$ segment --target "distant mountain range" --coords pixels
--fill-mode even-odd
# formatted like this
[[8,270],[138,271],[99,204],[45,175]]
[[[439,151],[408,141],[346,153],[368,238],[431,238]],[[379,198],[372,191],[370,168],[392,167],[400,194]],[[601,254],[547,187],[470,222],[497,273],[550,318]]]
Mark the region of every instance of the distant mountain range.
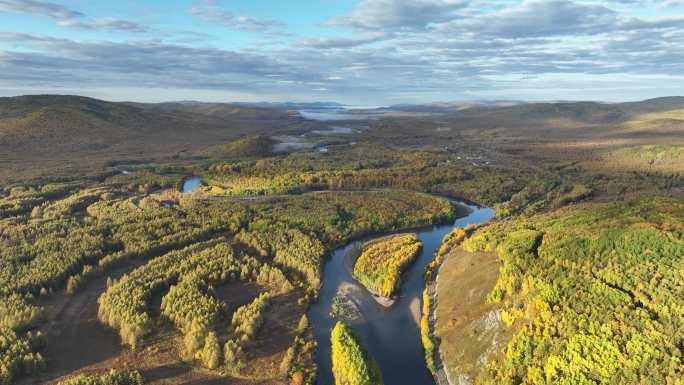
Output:
[[225,104],[247,108],[259,108],[283,110],[306,110],[313,109],[311,110],[326,109],[339,109],[344,108],[344,105],[336,102],[312,102],[308,103],[304,102],[241,102],[219,103],[215,103],[196,101],[178,101],[176,102],[159,103],[158,105],[195,105],[218,104],[220,105]]
[[[338,109],[343,106],[338,103],[205,103],[188,101],[153,104],[110,102],[80,96],[58,95],[32,95],[6,98],[0,98],[0,156],[9,159],[65,158],[81,153],[98,153],[106,157],[134,153],[143,156],[178,151],[226,142],[245,135],[274,134],[288,130],[320,127],[320,123],[305,120],[292,110],[303,109]],[[424,105],[399,105],[374,111],[399,111],[444,114],[457,130],[461,127],[482,128],[507,126],[512,127],[520,126],[532,130],[536,127],[552,127],[556,123],[568,127],[591,124],[615,124],[640,114],[684,109],[684,97],[666,97],[630,103],[567,102],[553,103],[530,103],[503,101],[436,103]]]
[[475,108],[492,108],[511,107],[523,105],[536,105],[540,106],[557,105],[598,104],[606,106],[617,106],[617,108],[629,110],[656,111],[679,108],[684,97],[673,96],[650,99],[634,102],[613,103],[590,101],[573,101],[559,100],[540,102],[532,102],[520,100],[475,100],[424,103],[406,103],[374,108],[362,108],[331,101],[321,102],[235,102],[223,103],[196,101],[191,100],[183,101],[176,101],[150,104],[140,103],[126,103],[131,105],[175,109],[182,107],[190,109],[200,106],[230,106],[255,109],[264,109],[294,111],[301,110],[337,110],[341,109],[352,110],[382,112],[445,113]]

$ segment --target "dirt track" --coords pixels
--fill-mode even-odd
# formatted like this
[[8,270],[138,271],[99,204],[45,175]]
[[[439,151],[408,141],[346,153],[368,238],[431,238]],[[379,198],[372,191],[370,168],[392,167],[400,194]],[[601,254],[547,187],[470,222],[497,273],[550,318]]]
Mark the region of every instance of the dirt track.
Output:
[[101,324],[97,319],[97,299],[106,288],[107,277],[118,278],[146,262],[141,260],[136,260],[123,267],[114,270],[108,274],[97,277],[85,284],[73,295],[62,292],[53,295],[41,301],[40,305],[45,308],[45,316],[50,322],[40,328],[47,337],[47,346],[43,353],[48,363],[49,370],[39,377],[21,380],[17,384],[40,384],[49,383],[80,368],[89,367],[113,358],[119,355],[125,350],[121,343],[117,332]]

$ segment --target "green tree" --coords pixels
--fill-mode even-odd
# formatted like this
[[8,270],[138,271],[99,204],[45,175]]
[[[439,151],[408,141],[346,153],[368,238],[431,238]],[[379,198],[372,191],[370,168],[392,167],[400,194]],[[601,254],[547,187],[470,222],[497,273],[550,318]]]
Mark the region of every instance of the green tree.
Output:
[[207,368],[212,369],[216,369],[219,365],[220,360],[221,356],[221,350],[216,334],[213,332],[209,332],[205,340],[205,344],[202,353],[202,359],[203,363]]
[[306,331],[309,325],[308,316],[307,318],[306,314],[303,314],[298,324],[298,330],[300,333]]
[[331,335],[332,349],[332,358],[333,372],[336,385],[383,385],[381,373],[377,364],[367,351],[362,347],[356,335],[350,327],[339,321],[332,331]]

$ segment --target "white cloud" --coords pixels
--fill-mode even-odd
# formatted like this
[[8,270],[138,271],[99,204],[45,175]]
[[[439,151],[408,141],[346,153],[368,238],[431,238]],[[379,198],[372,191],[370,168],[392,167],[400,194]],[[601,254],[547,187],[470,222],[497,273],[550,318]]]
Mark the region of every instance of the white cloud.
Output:
[[526,0],[521,3],[507,7],[493,13],[454,22],[451,26],[471,33],[488,35],[506,38],[521,38],[596,33],[609,29],[616,23],[617,13],[607,7],[600,5],[583,4],[565,0]]
[[65,27],[89,30],[99,30],[103,29],[133,32],[143,32],[147,30],[147,28],[137,23],[129,21],[110,18],[95,18],[89,21],[85,20],[70,19],[58,21],[58,25]]
[[223,9],[217,5],[216,1],[212,0],[202,0],[197,2],[190,8],[189,13],[194,16],[207,22],[218,24],[230,29],[241,31],[256,32],[267,32],[279,29],[284,28],[285,24],[277,20],[256,18],[251,16],[239,15]]
[[24,13],[29,14],[49,17],[57,20],[57,24],[62,27],[92,30],[99,30],[103,29],[133,32],[142,32],[147,30],[147,28],[137,23],[129,21],[110,18],[96,18],[88,20],[84,14],[55,3],[32,0],[0,0],[0,11]]
[[349,37],[331,37],[307,39],[302,42],[303,45],[314,48],[323,48],[327,49],[334,48],[348,48],[361,46],[378,42],[391,38],[391,35],[383,32],[375,32],[371,33],[367,33],[360,35]]
[[[212,1],[196,2],[191,11],[195,16],[234,30],[266,32],[256,43],[239,49],[228,48],[217,38],[214,48],[205,48],[190,39],[177,44],[146,40],[82,41],[10,32],[0,33],[0,83],[36,87],[137,87],[144,84],[153,87],[263,95],[263,100],[275,95],[303,99],[322,95],[323,89],[336,97],[377,105],[386,99],[401,100],[425,98],[438,99],[472,95],[507,95],[519,87],[547,98],[560,90],[574,95],[584,95],[583,86],[601,99],[600,86],[608,95],[629,79],[630,95],[636,94],[640,81],[645,94],[652,97],[657,88],[669,93],[674,89],[684,90],[684,83],[678,77],[684,67],[684,16],[663,9],[654,1],[632,5],[626,0],[535,0],[494,2],[473,0],[468,3],[444,0],[362,0],[349,14],[338,17],[333,22],[347,30],[330,29],[324,36],[286,37],[273,44],[275,32],[280,38],[287,30],[279,21],[242,17],[220,8]],[[140,31],[146,28],[136,23],[104,18],[66,17],[67,13],[56,10],[55,18],[60,25],[71,28]],[[643,16],[643,7],[648,7],[648,17]],[[595,79],[611,79],[603,84]],[[647,85],[645,76],[654,81]]]
[[409,30],[422,29],[433,23],[439,23],[453,20],[457,15],[457,11],[465,7],[467,2],[461,0],[362,0],[350,15],[333,18],[329,24],[351,27],[361,29],[379,29],[383,30],[390,29]]
[[56,19],[74,18],[84,16],[80,12],[74,11],[63,6],[55,3],[32,0],[0,0],[0,11],[26,13],[40,15],[50,17]]

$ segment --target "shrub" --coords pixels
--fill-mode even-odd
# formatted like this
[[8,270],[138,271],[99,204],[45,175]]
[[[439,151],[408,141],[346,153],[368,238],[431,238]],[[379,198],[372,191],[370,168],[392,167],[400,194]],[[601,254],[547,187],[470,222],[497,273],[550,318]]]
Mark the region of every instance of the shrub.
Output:
[[113,369],[109,372],[101,375],[80,375],[76,377],[59,382],[59,385],[144,385],[145,383],[141,375],[137,371],[130,372],[118,371]]

